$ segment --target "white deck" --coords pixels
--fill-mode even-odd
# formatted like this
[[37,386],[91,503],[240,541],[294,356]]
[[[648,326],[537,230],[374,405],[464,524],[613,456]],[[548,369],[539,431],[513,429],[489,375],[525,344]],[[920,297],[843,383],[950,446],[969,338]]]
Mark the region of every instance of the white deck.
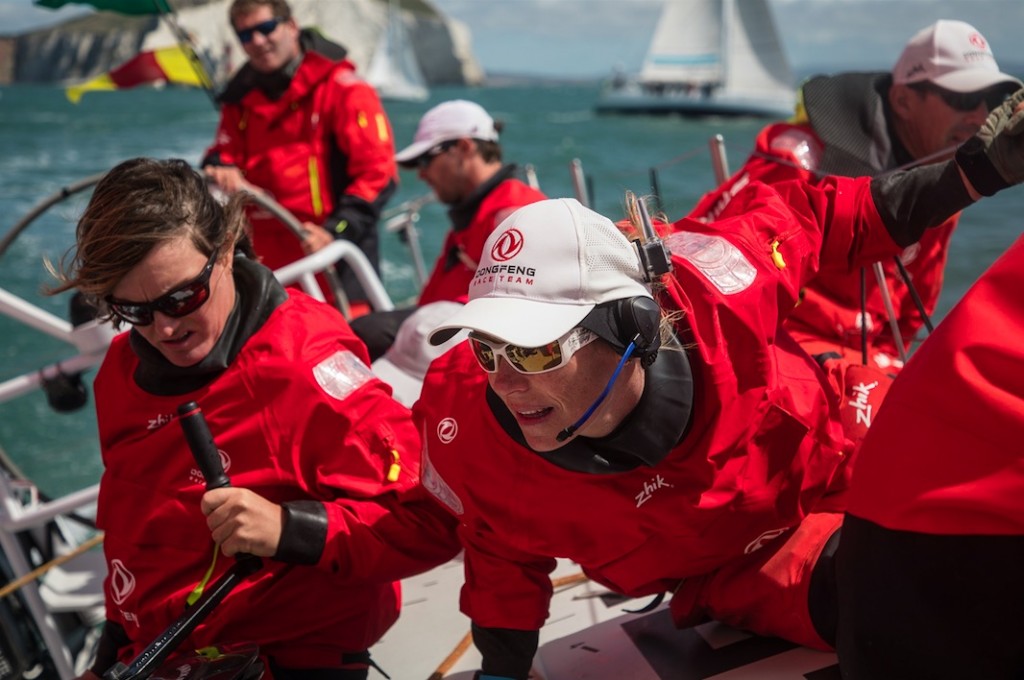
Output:
[[[781,640],[757,637],[713,622],[683,630],[674,629],[665,603],[648,614],[628,614],[624,609],[639,609],[649,602],[645,599],[625,600],[587,579],[556,589],[549,620],[540,633],[540,647],[534,662],[533,678],[537,680],[700,680],[789,680],[794,679],[839,680],[835,655],[806,649]],[[456,560],[403,583],[403,611],[398,622],[371,651],[374,659],[394,680],[470,680],[480,664],[480,654],[463,640],[470,631],[470,621],[458,611],[458,594],[463,580],[461,560]],[[560,561],[553,580],[570,580],[581,572],[572,562]]]

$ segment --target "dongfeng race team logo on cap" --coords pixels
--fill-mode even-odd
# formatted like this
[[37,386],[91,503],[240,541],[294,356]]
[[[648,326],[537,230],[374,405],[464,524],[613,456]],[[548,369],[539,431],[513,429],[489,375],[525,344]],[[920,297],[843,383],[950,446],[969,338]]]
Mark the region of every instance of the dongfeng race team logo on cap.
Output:
[[971,44],[977,48],[983,50],[987,50],[987,44],[983,36],[978,33],[972,33],[968,39]]
[[490,253],[493,260],[497,262],[503,262],[511,259],[520,253],[524,246],[524,238],[522,234],[518,229],[510,228],[503,233],[497,240],[493,246]]

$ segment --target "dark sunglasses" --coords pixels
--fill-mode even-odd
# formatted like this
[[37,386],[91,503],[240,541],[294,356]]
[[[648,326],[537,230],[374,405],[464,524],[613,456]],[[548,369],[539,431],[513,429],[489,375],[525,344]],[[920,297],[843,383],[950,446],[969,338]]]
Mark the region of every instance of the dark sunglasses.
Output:
[[273,33],[282,22],[287,21],[284,18],[276,17],[244,29],[236,30],[236,34],[241,43],[246,44],[252,41],[256,31],[266,37]]
[[1007,95],[1004,91],[998,88],[992,88],[971,92],[964,93],[951,91],[940,87],[929,82],[913,83],[912,88],[923,93],[931,92],[943,100],[945,104],[956,111],[965,112],[976,110],[982,103],[986,105],[988,112],[1002,104],[1005,100]]
[[204,268],[196,277],[152,301],[143,303],[120,300],[108,295],[104,300],[111,312],[125,322],[137,326],[147,326],[154,322],[154,312],[158,311],[171,318],[179,318],[194,312],[210,298],[210,288],[209,283],[219,250],[215,250],[209,258]]
[[455,146],[458,140],[449,140],[439,144],[418,157],[413,162],[414,167],[418,170],[424,170],[439,156]]

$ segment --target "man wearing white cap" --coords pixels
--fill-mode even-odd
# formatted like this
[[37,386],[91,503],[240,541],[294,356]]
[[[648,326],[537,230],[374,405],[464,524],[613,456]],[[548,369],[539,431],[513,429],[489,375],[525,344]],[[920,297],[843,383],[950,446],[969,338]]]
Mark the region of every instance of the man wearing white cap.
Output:
[[548,610],[555,558],[571,558],[594,580],[617,592],[636,597],[672,593],[671,611],[678,626],[692,625],[709,616],[744,629],[827,650],[835,644],[836,613],[833,561],[855,446],[843,436],[833,395],[821,371],[780,326],[822,257],[847,257],[853,264],[898,251],[972,201],[1024,179],[1024,89],[997,110],[953,160],[883,179],[825,178],[818,187],[804,183],[752,184],[739,190],[728,213],[712,224],[689,219],[664,227],[664,241],[630,242],[613,222],[568,198],[538,202],[513,213],[489,238],[469,289],[469,302],[430,334],[435,344],[466,328],[470,338],[433,363],[413,413],[424,435],[423,485],[458,518],[467,579],[460,600],[483,658],[478,680],[526,680]]
[[[501,221],[519,207],[545,198],[544,194],[516,178],[517,166],[503,163],[499,135],[504,125],[494,120],[479,104],[465,100],[450,100],[437,105],[422,115],[412,144],[395,154],[400,167],[416,170],[420,179],[431,187],[439,201],[449,206],[450,230],[447,234],[439,256],[417,302],[422,305],[442,300],[465,302],[468,286],[480,257],[484,241]],[[372,360],[378,358],[394,341],[399,325],[413,312],[413,308],[367,315],[352,323],[353,330],[365,341]]]
[[[989,111],[1022,84],[1019,80],[1000,71],[988,42],[976,28],[962,21],[940,20],[916,33],[909,41],[890,72],[852,73],[812,77],[802,87],[799,107],[793,120],[768,126],[757,137],[754,151],[743,167],[721,187],[705,196],[690,215],[701,219],[714,219],[738,184],[756,180],[772,183],[798,178],[815,184],[823,175],[877,176],[897,168],[942,159],[979,129]],[[785,322],[792,335],[823,364],[866,365],[884,375],[898,373],[916,335],[934,312],[940,293],[951,235],[959,218],[958,213],[898,255],[879,263],[886,283],[880,287],[875,266],[850,270],[846,263],[823,262],[819,275],[805,286],[801,303]],[[884,293],[888,292],[898,331],[894,332]]]

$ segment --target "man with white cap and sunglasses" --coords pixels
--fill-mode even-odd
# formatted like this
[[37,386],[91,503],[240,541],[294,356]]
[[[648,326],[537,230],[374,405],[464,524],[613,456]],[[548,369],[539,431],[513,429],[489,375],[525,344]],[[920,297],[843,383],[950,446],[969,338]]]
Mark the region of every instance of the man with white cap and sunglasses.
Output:
[[[543,193],[517,179],[517,165],[503,162],[499,135],[504,126],[477,103],[466,100],[450,100],[436,105],[422,116],[411,144],[396,154],[396,160],[402,168],[415,170],[421,180],[430,186],[439,201],[447,205],[451,224],[440,253],[417,301],[417,307],[443,301],[465,302],[469,283],[479,261],[484,242],[501,221],[521,206],[547,198]],[[372,360],[381,356],[395,340],[399,327],[417,308],[413,307],[367,315],[352,322],[353,330],[366,344]]]
[[855,445],[843,436],[834,393],[819,368],[781,326],[821,258],[846,256],[854,264],[898,251],[971,202],[1024,179],[1024,96],[1023,89],[991,115],[982,131],[962,146],[955,160],[882,179],[826,178],[820,185],[752,183],[741,190],[717,223],[686,219],[663,228],[664,239],[628,240],[613,222],[570,199],[544,201],[519,209],[490,236],[469,289],[469,302],[431,333],[435,345],[466,329],[470,338],[433,362],[414,412],[424,436],[423,485],[458,518],[467,571],[460,607],[469,616],[483,663],[477,680],[526,680],[547,614],[556,557],[578,562],[590,578],[617,592],[636,597],[672,592],[671,610],[677,626],[691,625],[711,617],[740,628],[825,650],[835,646],[837,609],[833,562]]
[[[796,178],[814,183],[826,175],[877,176],[903,166],[941,160],[977,131],[992,108],[1022,85],[1019,79],[1001,72],[988,42],[976,28],[964,21],[940,20],[917,32],[908,42],[890,72],[859,72],[814,76],[801,87],[800,105],[793,120],[768,126],[758,135],[753,152],[741,169],[721,187],[704,196],[690,216],[713,220],[738,185],[756,180],[772,183]],[[788,331],[819,361],[868,366],[882,374],[897,374],[912,342],[934,312],[939,298],[951,237],[960,215],[955,213],[944,225],[928,231],[920,241],[881,263],[886,288],[880,288],[875,267],[849,269],[846,263],[823,262],[818,276],[804,287],[801,303],[786,322]],[[899,333],[893,333],[884,293],[889,295]]]

